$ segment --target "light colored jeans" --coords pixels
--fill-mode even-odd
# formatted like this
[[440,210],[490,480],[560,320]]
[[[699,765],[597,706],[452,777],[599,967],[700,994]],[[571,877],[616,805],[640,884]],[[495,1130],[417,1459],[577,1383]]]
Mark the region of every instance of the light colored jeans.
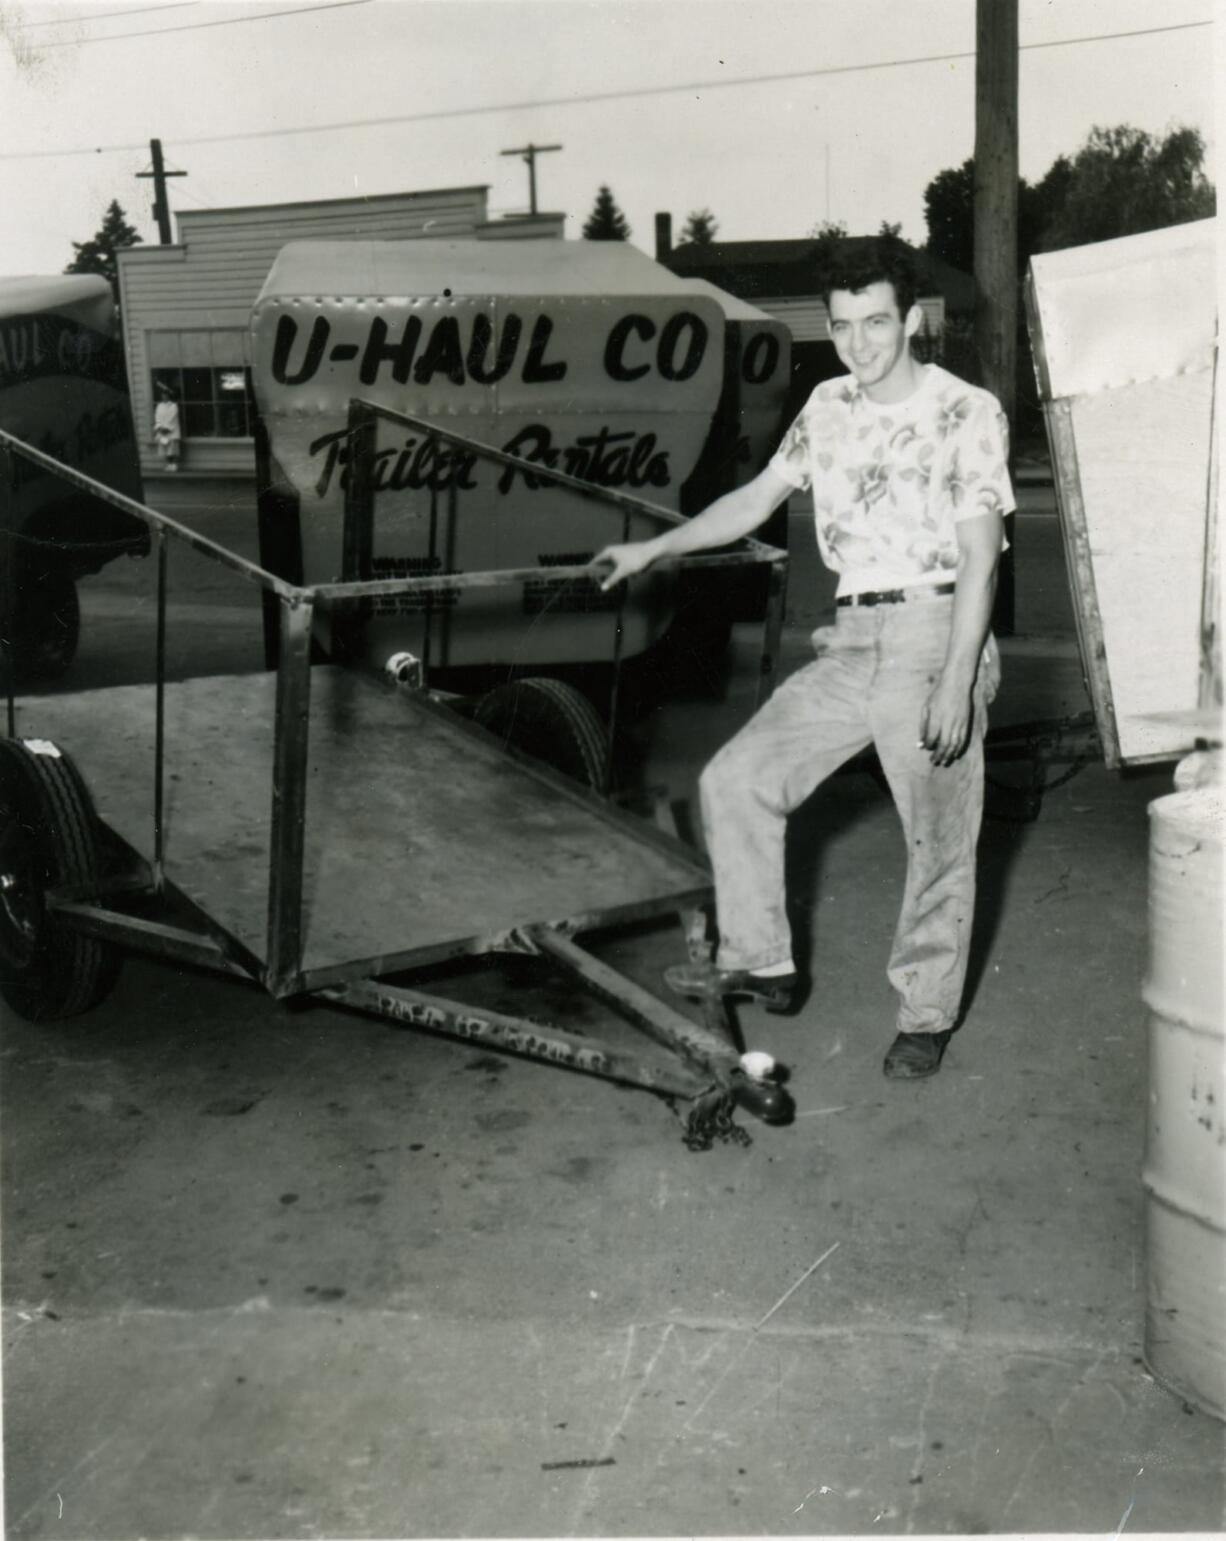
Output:
[[914,602],[837,609],[835,625],[813,633],[816,660],[793,674],[744,728],[710,762],[699,780],[703,825],[715,879],[720,941],[716,964],[722,969],[758,969],[792,957],[784,887],[784,842],[787,816],[843,763],[873,743],[900,815],[907,844],[907,871],[903,902],[886,972],[900,999],[898,1031],[921,1033],[950,1029],[958,1016],[965,979],[975,894],[975,859],[983,805],[983,742],[987,708],[1000,680],[995,642],[989,639],[975,682],[972,736],[966,752],[952,766],[936,767],[918,743],[922,708],[945,660],[954,598],[947,596]]

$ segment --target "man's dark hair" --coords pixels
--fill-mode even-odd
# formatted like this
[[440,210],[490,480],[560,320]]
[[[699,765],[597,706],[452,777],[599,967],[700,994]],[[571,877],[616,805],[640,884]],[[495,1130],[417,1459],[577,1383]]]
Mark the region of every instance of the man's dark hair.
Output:
[[897,236],[883,236],[845,238],[833,243],[820,259],[819,292],[828,309],[831,293],[836,289],[858,293],[877,282],[888,282],[892,286],[900,316],[904,319],[916,301],[918,286],[917,272],[910,249]]

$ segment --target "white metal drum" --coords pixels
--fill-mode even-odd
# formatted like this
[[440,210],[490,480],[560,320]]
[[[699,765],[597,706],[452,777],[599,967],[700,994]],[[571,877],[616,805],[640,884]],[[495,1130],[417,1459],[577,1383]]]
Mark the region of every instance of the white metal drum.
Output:
[[1221,783],[1175,793],[1151,803],[1149,890],[1150,958],[1143,994],[1149,1013],[1150,1094],[1144,1181],[1147,1196],[1148,1274],[1145,1359],[1156,1376],[1203,1409],[1226,1418],[1226,1038],[1223,1031],[1223,831],[1226,803]]

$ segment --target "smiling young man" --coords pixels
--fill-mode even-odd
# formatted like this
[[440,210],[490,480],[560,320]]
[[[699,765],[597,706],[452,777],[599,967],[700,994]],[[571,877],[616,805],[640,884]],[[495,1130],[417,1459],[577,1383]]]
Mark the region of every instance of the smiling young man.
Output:
[[716,500],[693,519],[651,540],[606,548],[594,561],[608,567],[605,589],[666,558],[724,545],[751,533],[795,490],[811,491],[821,557],[839,576],[834,624],[814,633],[815,661],[798,670],[705,768],[700,783],[703,828],[715,878],[719,947],[713,965],[682,965],[665,972],[670,988],[686,996],[748,997],[779,1013],[793,1009],[800,994],[784,900],[784,841],[787,816],[847,759],[874,745],[898,810],[907,844],[907,876],[887,973],[899,999],[896,1035],[882,1066],[890,1078],[911,1079],[935,1073],[960,1012],[974,908],[975,856],[983,805],[983,735],[1000,668],[989,625],[1006,515],[1014,506],[1007,470],[1007,424],[994,396],[912,356],[911,343],[922,322],[909,250],[895,238],[881,237],[843,242],[823,279],[833,344],[849,373],[817,386],[767,467],[754,480]]

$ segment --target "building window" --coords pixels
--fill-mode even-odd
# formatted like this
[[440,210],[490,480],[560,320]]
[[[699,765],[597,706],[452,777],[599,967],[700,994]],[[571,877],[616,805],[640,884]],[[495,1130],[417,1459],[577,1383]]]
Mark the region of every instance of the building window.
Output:
[[241,333],[219,332],[150,332],[148,344],[152,397],[156,401],[159,386],[168,386],[179,404],[183,438],[251,439],[254,431],[255,406],[249,388],[244,358],[244,339]]

